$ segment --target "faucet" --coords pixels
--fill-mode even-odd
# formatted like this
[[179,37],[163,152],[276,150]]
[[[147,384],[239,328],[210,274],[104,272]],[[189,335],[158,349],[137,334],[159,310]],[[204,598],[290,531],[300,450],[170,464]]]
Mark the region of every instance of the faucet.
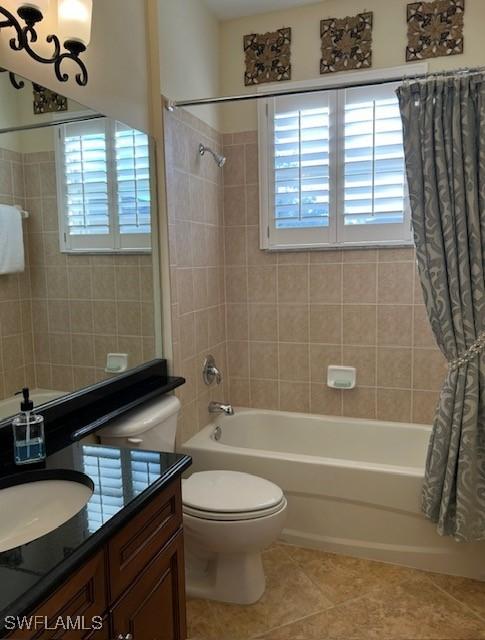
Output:
[[209,404],[208,409],[209,413],[223,413],[226,415],[230,416],[234,415],[234,410],[232,405],[211,401]]

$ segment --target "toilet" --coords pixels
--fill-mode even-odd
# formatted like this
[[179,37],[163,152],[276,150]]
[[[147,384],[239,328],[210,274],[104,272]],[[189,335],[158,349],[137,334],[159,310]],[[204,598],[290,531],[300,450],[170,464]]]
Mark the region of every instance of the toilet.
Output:
[[[287,501],[280,487],[269,481],[246,473],[224,470],[211,470],[194,473],[182,482],[183,517],[186,553],[186,588],[188,596],[244,605],[251,604],[259,600],[265,591],[265,577],[262,561],[262,551],[278,538],[284,526],[287,507]],[[180,401],[174,396],[164,396],[135,409],[99,432],[102,443],[120,447],[127,447],[169,452],[175,450],[175,440]]]

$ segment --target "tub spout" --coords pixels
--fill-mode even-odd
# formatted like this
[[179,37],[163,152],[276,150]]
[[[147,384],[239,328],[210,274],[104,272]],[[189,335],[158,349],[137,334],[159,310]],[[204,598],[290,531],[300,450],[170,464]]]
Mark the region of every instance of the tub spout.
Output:
[[223,404],[218,402],[210,401],[208,408],[209,413],[223,413],[226,415],[230,416],[234,415],[234,410],[231,404]]

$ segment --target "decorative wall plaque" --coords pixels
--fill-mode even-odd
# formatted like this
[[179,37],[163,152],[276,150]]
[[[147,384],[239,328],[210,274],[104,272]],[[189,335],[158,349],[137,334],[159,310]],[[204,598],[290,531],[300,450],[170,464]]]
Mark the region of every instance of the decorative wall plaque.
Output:
[[34,94],[33,110],[36,115],[52,112],[62,112],[68,110],[68,103],[67,98],[56,93],[40,85],[33,83],[33,96]]
[[368,68],[372,66],[372,36],[373,12],[366,12],[353,17],[348,17],[341,19],[325,19],[321,21],[321,43],[322,57],[320,65],[320,73],[324,74],[349,70]]
[[414,2],[407,5],[408,41],[406,52],[406,61],[413,61],[443,56],[457,55],[463,53],[464,47],[464,34],[463,36],[465,0],[436,0],[429,2]]
[[273,32],[268,32],[264,34],[251,34],[244,36],[245,63],[246,67],[244,79],[246,86],[256,85],[269,82],[291,80],[291,28],[283,28]]

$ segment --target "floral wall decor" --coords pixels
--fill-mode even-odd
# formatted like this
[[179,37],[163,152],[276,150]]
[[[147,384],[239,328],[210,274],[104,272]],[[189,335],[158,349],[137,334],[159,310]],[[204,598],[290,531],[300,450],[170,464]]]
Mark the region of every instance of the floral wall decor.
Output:
[[455,55],[463,53],[464,47],[464,38],[463,34],[464,20],[465,0],[436,0],[429,2],[414,2],[407,5],[408,41],[406,52],[406,62],[444,56]]
[[321,21],[321,43],[322,57],[320,65],[320,73],[324,74],[342,71],[369,68],[372,64],[372,36],[373,12],[365,12],[353,17],[348,17],[341,19],[325,19]]
[[56,93],[38,84],[32,83],[34,100],[33,105],[33,110],[34,114],[39,115],[51,112],[62,112],[68,110],[68,102],[67,98]]
[[244,79],[246,86],[257,85],[262,83],[291,80],[291,28],[283,28],[273,32],[268,32],[264,34],[251,34],[244,36],[245,63],[246,67]]

